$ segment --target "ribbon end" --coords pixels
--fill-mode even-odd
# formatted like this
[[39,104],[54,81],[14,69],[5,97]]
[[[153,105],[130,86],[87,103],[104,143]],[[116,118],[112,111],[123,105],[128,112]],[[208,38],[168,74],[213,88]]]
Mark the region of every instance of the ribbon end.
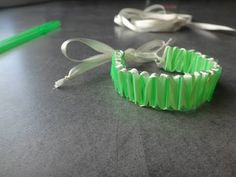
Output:
[[61,78],[63,79],[59,79],[59,80],[55,82],[54,87],[56,89],[57,89],[64,85],[66,80],[65,78]]

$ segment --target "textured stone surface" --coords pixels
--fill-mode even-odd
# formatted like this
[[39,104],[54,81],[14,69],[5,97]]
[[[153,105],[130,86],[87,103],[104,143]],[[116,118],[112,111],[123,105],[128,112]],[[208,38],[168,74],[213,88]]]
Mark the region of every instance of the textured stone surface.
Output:
[[[61,30],[26,44],[0,56],[0,96],[1,100],[0,111],[0,177],[73,177],[139,176],[192,177],[196,176],[221,177],[231,177],[236,175],[236,85],[235,66],[236,36],[218,32],[213,33],[209,32],[184,29],[176,33],[135,33],[113,25],[113,16],[124,6],[143,8],[145,3],[112,2],[106,1],[106,3],[96,1],[95,3],[87,2],[57,2],[38,5],[1,10],[0,15],[1,28],[0,39],[10,36],[29,27],[54,19],[60,19],[63,25]],[[75,63],[68,62],[60,52],[60,45],[66,39],[79,36],[100,40],[118,49],[125,49],[129,47],[136,47],[152,39],[157,38],[166,40],[171,37],[176,41],[175,45],[189,49],[193,48],[217,59],[223,68],[223,74],[211,103],[205,105],[196,111],[187,113],[160,111],[147,108],[141,108],[119,96],[114,90],[109,75],[110,64],[105,65],[83,74],[60,90],[53,90],[53,82],[64,76]],[[197,21],[229,25],[236,28],[235,14],[236,3],[220,3],[216,4],[212,3],[177,3],[177,11],[184,13],[192,13]],[[69,51],[71,55],[83,58],[92,54],[91,50],[74,43]],[[139,68],[155,70],[155,65],[147,65]]]

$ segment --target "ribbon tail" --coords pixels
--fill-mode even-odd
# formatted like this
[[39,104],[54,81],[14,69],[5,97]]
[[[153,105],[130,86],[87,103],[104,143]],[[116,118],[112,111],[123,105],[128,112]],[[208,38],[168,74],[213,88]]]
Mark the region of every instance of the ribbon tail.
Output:
[[222,25],[218,25],[214,24],[205,23],[191,22],[193,23],[189,23],[187,26],[191,27],[198,28],[205,30],[214,31],[225,31],[236,32],[236,29],[226,26]]
[[94,56],[82,61],[83,62],[79,64],[74,67],[70,70],[68,75],[63,78],[56,81],[54,87],[57,88],[58,88],[64,85],[67,81],[72,79],[81,74],[87,71],[111,61],[111,54],[101,54]]

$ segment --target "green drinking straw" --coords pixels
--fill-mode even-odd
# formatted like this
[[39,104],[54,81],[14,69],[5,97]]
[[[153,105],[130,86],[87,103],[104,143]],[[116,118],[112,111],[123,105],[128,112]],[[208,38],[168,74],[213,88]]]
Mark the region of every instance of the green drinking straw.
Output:
[[59,28],[61,25],[60,21],[50,21],[48,22],[43,24],[29,29],[20,33],[17,34],[2,41],[0,41],[0,54],[5,52],[11,49],[27,42],[43,35],[47,35],[46,34]]

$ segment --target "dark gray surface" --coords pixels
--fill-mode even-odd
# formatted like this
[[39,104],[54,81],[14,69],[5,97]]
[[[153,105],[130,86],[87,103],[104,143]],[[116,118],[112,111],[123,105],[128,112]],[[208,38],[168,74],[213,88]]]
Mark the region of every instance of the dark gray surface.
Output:
[[[199,32],[186,29],[175,33],[147,33],[143,34],[131,32],[115,26],[112,21],[114,15],[120,8],[128,6],[143,8],[144,2],[134,4],[128,3],[109,2],[105,3],[93,3],[59,2],[4,10],[0,10],[0,20],[1,26],[0,39],[4,38],[32,26],[54,19],[61,19],[63,25],[61,30],[26,44],[1,56],[0,61],[0,156],[0,177],[62,177],[129,176],[168,176],[193,177],[191,176],[226,177],[236,176],[236,82],[235,66],[236,36],[222,33]],[[223,68],[223,74],[211,103],[205,105],[196,111],[187,113],[162,111],[138,107],[122,98],[114,91],[112,83],[109,77],[109,63],[82,75],[60,90],[53,90],[54,81],[64,76],[74,64],[66,60],[60,52],[60,45],[66,39],[79,36],[97,39],[107,43],[116,48],[125,49],[129,47],[136,47],[152,39],[157,38],[166,40],[170,37],[176,40],[175,45],[182,47],[195,49],[218,59]],[[192,13],[195,19],[201,21],[229,25],[236,28],[235,14],[236,3],[207,3],[178,3],[177,11],[184,13]],[[86,48],[82,48],[78,45],[72,45],[71,55],[84,57],[93,54]]]
[[8,1],[4,0],[0,0],[0,8],[7,7],[13,7],[17,6],[26,5],[45,2],[47,1],[51,1],[49,0],[12,0]]

